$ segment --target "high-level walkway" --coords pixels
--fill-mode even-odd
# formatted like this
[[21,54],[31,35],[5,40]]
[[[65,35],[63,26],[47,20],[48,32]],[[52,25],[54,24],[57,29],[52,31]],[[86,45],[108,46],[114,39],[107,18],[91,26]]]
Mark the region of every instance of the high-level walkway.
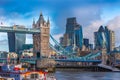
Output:
[[17,26],[0,26],[0,32],[10,32],[21,33],[32,34],[36,33],[40,33],[40,30],[39,29],[31,28],[26,28],[19,26],[15,27]]

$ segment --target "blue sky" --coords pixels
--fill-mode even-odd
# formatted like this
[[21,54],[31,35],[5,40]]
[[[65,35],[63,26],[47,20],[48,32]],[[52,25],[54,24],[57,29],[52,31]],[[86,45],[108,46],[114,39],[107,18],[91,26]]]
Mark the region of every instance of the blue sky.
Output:
[[[61,36],[64,34],[66,23],[66,18],[71,17],[77,17],[77,22],[82,25],[83,29],[84,37],[86,38],[90,38],[90,42],[93,43],[94,41],[93,37],[93,32],[94,32],[98,29],[100,25],[108,25],[109,28],[115,31],[116,36],[118,36],[120,32],[120,1],[118,0],[0,0],[0,22],[1,22],[5,25],[10,25],[17,24],[24,25],[27,27],[31,27],[33,18],[35,18],[36,21],[39,17],[41,10],[43,14],[46,20],[47,20],[48,17],[50,17],[51,25],[51,34],[58,40],[60,36]],[[0,36],[0,40],[2,44],[8,44],[7,43],[7,37],[6,33],[1,33]],[[27,35],[27,38],[26,43],[32,43],[31,35]],[[120,45],[120,38],[118,37],[116,37],[116,46]],[[3,42],[4,40],[4,43]]]

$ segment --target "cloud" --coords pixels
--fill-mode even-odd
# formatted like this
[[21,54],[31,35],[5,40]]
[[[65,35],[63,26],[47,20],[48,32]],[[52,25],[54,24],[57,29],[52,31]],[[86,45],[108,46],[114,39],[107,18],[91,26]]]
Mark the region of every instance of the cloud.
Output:
[[93,43],[94,43],[94,32],[96,32],[99,28],[102,24],[103,25],[108,26],[109,29],[115,32],[115,45],[118,46],[120,45],[120,36],[119,38],[120,30],[120,16],[116,16],[116,17],[106,22],[108,23],[105,23],[104,20],[96,20],[91,22],[90,25],[86,26],[88,27],[83,27],[83,31],[84,37],[88,38],[89,40],[90,38],[90,42]]
[[84,27],[89,26],[87,25],[91,24],[92,21],[99,20],[101,19],[101,13],[102,7],[97,6],[95,5],[93,6],[89,5],[91,6],[82,7],[78,7],[73,9],[73,14],[77,19],[78,23],[79,23]]
[[[20,14],[16,12],[14,12],[10,13],[11,14],[4,16],[6,15],[0,15],[0,23],[3,23],[1,24],[0,25],[1,26],[11,26],[16,24],[17,25],[23,25],[27,27],[32,28],[32,24],[33,16],[26,18],[25,17],[29,15],[32,15],[32,13],[27,13],[23,15]],[[4,40],[5,38],[7,40],[7,33],[0,32],[0,41]],[[29,43],[31,42],[31,38],[27,37],[27,38],[26,42]],[[7,41],[6,43],[7,46]],[[28,38],[29,38],[29,39],[28,40]],[[2,42],[1,43],[2,45]]]
[[6,39],[2,40],[0,40],[0,51],[8,51],[8,40]]
[[32,34],[26,34],[26,44],[32,44],[33,43]]
[[54,30],[54,34],[57,34],[64,33],[66,28],[66,19],[72,17],[76,17],[78,23],[82,25],[84,27],[88,26],[91,22],[91,21],[98,20],[100,19],[101,11],[101,7],[89,5],[87,6],[76,6],[72,7],[74,6],[70,7],[66,7],[58,12],[60,12],[61,13],[57,13],[57,14],[53,21],[54,21],[55,25],[53,32]]
[[85,27],[83,27],[83,35],[84,37],[89,39],[92,44],[94,43],[94,32],[98,30],[100,26],[104,24],[105,23],[101,20],[97,20],[93,21],[90,23],[91,24]]
[[53,35],[54,39],[57,39],[55,40],[59,41],[59,38],[63,36],[63,34],[55,34],[57,35]]
[[0,40],[0,44],[3,45],[7,44],[8,42],[8,40],[6,39],[2,40]]
[[3,8],[0,8],[0,15],[4,15],[5,12]]
[[[51,27],[51,33],[55,38],[58,42],[59,41],[59,37],[65,32],[66,26],[66,18],[71,17],[75,17],[77,18],[77,22],[82,25],[83,29],[84,37],[85,37],[89,38],[92,43],[94,42],[93,32],[97,30],[98,30],[99,26],[105,24],[104,20],[101,20],[102,11],[102,7],[103,8],[107,6],[109,10],[110,8],[109,6],[111,6],[113,2],[115,6],[118,2],[114,1],[110,2],[106,2],[99,0],[101,1],[93,1],[89,0],[85,1],[75,1],[74,4],[72,0],[70,1],[65,1],[67,2],[61,1],[53,1],[49,3],[46,1],[42,1],[40,2],[36,1],[28,2],[24,1],[24,4],[20,5],[18,1],[14,1],[17,2],[12,4],[11,5],[12,1],[9,5],[8,2],[5,2],[5,4],[1,6],[3,8],[0,8],[0,22],[3,22],[4,25],[10,25],[17,24],[24,25],[27,27],[31,27],[33,18],[35,18],[35,20],[37,20],[39,16],[41,9],[43,13],[46,20],[50,15]],[[110,27],[111,29],[116,31],[116,34],[120,33],[117,31],[120,29],[115,29],[119,27],[119,26],[119,22],[117,22],[117,21],[120,19],[116,20],[118,18],[116,18],[109,21],[107,21],[109,26],[118,26],[118,27],[114,28],[115,27]],[[28,43],[32,42],[31,36],[30,38],[28,35],[26,42]],[[4,35],[3,37],[1,33],[0,35],[0,39],[4,40]],[[120,40],[117,36],[117,44],[119,40]],[[110,5],[108,6],[107,4],[108,4]],[[116,21],[117,23],[116,25]]]
[[[19,14],[16,12],[12,13],[11,13],[8,18],[8,16],[1,15],[0,18],[0,23],[3,23],[1,24],[0,25],[1,26],[11,26],[16,24],[17,25],[23,25],[27,27],[32,28],[32,22],[33,18],[31,17],[25,19],[25,18],[28,14],[23,15]],[[6,39],[7,41],[7,33],[0,32],[0,40],[2,40]],[[31,38],[27,39],[29,38],[27,36],[26,42],[30,43],[31,42]],[[6,42],[6,44],[7,44],[7,43]]]
[[[12,12],[8,15],[4,16],[6,15],[0,15],[0,23],[3,23],[1,24],[0,25],[1,26],[6,26],[19,25],[23,25],[28,28],[32,28],[33,17],[36,21],[37,21],[39,17],[40,13],[40,11],[34,11],[36,12],[32,11],[30,12],[28,12],[24,14],[21,14],[16,12]],[[32,44],[33,43],[32,36],[33,35],[27,35],[26,38],[26,43],[28,44]],[[2,33],[1,31],[0,36],[0,40],[8,39],[7,38],[7,33]],[[49,13],[46,11],[45,10],[45,14],[43,10],[43,15],[45,20],[49,19],[48,18],[47,14]],[[49,17],[51,25],[55,25],[54,24],[52,20],[51,17]],[[52,29],[54,28],[52,27],[51,27]],[[52,34],[52,31],[51,32]]]
[[[24,13],[15,12],[15,11],[10,12],[9,11],[9,16],[7,11],[6,11],[2,8],[0,8],[0,22],[3,22],[5,26],[6,25],[12,25],[16,24],[20,25],[24,25],[28,27],[29,26],[30,27],[31,26],[32,28],[31,24],[32,26],[33,18],[36,20],[38,20],[38,19],[40,15],[40,10],[37,10]],[[44,10],[42,11],[45,19],[46,21],[48,18],[49,17],[51,20],[51,16],[50,16],[46,16],[50,13],[45,10]]]
[[30,25],[31,22],[32,24],[32,19],[30,18],[26,18],[28,19],[21,18],[24,16],[21,16],[21,15],[17,13],[13,13],[13,14],[9,16],[11,17],[5,16],[0,16],[0,21],[1,21],[3,26],[11,26],[16,24],[21,25],[27,25],[25,26]]
[[116,30],[120,29],[120,15],[113,18],[113,19],[107,22],[109,28],[113,30]]
[[[94,39],[92,38],[92,39],[90,38],[93,37],[93,32],[97,30],[98,27],[104,23],[101,19],[101,13],[102,7],[101,7],[97,5],[91,6],[93,5],[89,5],[87,6],[77,6],[69,9],[69,8],[62,10],[62,15],[61,13],[57,15],[55,23],[56,27],[54,27],[54,31],[53,29],[55,35],[57,35],[65,33],[66,25],[66,19],[70,17],[76,17],[77,21],[77,24],[78,22],[81,26],[82,25],[84,36],[85,37],[89,38],[90,39],[90,43],[91,41],[93,44]],[[58,38],[58,37],[60,38],[58,35],[57,40]]]
[[115,42],[116,46],[120,46],[120,36],[119,38],[120,34],[120,15],[118,16],[116,16],[116,17],[109,21],[108,21],[107,25],[108,23],[108,28],[114,31],[115,31]]
[[3,39],[7,40],[7,33],[3,32],[0,32],[0,40],[5,40]]
[[[83,25],[82,29],[83,27],[83,34],[84,38],[88,38],[90,41],[90,43],[94,44],[94,32],[98,31],[99,27],[102,25],[106,26],[107,25],[109,29],[115,32],[115,45],[118,46],[120,45],[120,36],[119,38],[120,30],[120,16],[116,16],[116,17],[106,22],[108,23],[105,23],[105,21],[100,19],[96,20],[92,20],[88,26],[84,27]],[[59,38],[64,34],[62,33],[60,34],[58,34],[54,35],[54,37],[58,42],[59,40]]]

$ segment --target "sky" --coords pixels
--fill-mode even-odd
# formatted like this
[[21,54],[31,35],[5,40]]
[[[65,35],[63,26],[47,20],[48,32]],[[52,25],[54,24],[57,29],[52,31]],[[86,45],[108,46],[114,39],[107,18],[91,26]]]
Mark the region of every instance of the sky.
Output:
[[[49,16],[50,19],[51,27],[50,31],[54,38],[57,40],[65,33],[66,22],[66,18],[72,17],[76,17],[77,21],[80,25],[82,25],[83,30],[84,38],[88,38],[90,39],[90,43],[94,43],[94,37],[93,32],[97,31],[100,26],[103,25],[107,25],[109,29],[115,31],[115,36],[116,46],[119,46],[120,44],[120,36],[119,38],[120,30],[120,0],[0,0],[0,23],[2,22],[3,24],[1,25],[6,25],[8,26],[16,24],[20,25],[24,25],[27,27],[31,28],[32,26],[33,18],[37,21],[41,12],[43,13],[45,20],[47,20]],[[0,50],[4,50],[8,50],[8,45],[7,34],[1,32],[0,35]],[[27,35],[26,42],[27,44],[32,43],[32,35]],[[3,48],[4,46],[4,49]]]

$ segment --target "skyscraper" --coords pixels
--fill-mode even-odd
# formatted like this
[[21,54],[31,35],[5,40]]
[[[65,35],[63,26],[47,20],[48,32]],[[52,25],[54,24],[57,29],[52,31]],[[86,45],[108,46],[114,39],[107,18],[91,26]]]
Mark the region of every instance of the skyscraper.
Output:
[[78,24],[75,17],[71,18],[68,18],[67,20],[66,27],[66,31],[64,35],[64,44],[67,48],[67,46],[71,46],[75,45],[80,48],[82,48],[83,43],[83,39],[82,26]]
[[95,44],[95,48],[100,50],[104,47],[107,48],[107,52],[109,52],[113,50],[115,46],[115,39],[114,34],[115,36],[114,31],[109,30],[106,25],[105,27],[101,26],[100,26],[100,27],[97,32],[94,32]]
[[[8,40],[9,48],[9,52],[14,52],[19,53],[20,51],[21,49],[22,51],[22,47],[25,43],[26,35],[24,34],[17,33],[13,32],[9,32],[7,33],[8,35]],[[25,28],[22,26],[14,25],[17,27],[15,28]]]
[[76,25],[79,27],[76,27],[74,32],[75,36],[75,43],[77,47],[82,48],[83,44],[83,38],[82,27],[80,25]]
[[83,44],[86,45],[84,46],[88,48],[89,46],[89,39],[85,38],[83,40]]
[[92,50],[93,50],[93,44],[89,44],[89,49]]
[[62,37],[60,37],[59,41],[62,46],[64,46],[64,38]]

